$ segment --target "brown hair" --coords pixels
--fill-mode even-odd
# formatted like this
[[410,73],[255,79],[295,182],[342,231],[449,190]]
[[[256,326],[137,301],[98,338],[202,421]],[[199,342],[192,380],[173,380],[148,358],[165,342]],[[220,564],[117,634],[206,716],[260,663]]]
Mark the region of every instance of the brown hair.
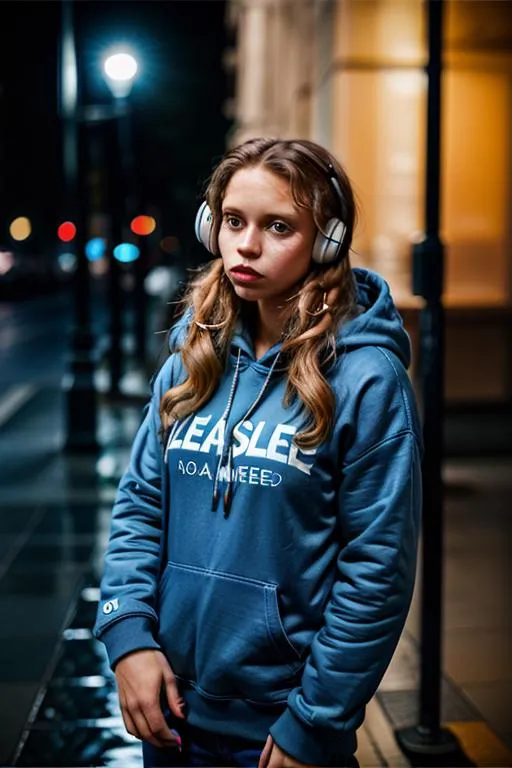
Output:
[[[310,208],[316,225],[321,232],[330,218],[341,218],[347,228],[339,256],[335,263],[321,265],[312,261],[310,271],[297,292],[287,303],[281,355],[287,362],[287,382],[284,404],[289,406],[297,396],[306,411],[306,426],[295,438],[296,445],[305,449],[315,447],[329,436],[332,425],[335,404],[333,393],[322,372],[335,353],[335,335],[338,324],[356,314],[356,290],[349,259],[349,252],[356,219],[356,206],[350,182],[339,162],[325,149],[310,141],[258,138],[250,140],[227,152],[210,177],[205,196],[212,213],[212,242],[216,244],[222,220],[222,201],[232,176],[242,168],[262,166],[288,182],[295,205]],[[171,389],[162,397],[160,411],[164,428],[200,408],[212,397],[222,377],[236,321],[244,312],[243,303],[237,296],[224,272],[222,259],[217,257],[201,270],[191,283],[183,300],[183,309],[191,309],[191,320],[187,335],[180,351],[188,377],[183,383]],[[338,194],[328,176],[332,170],[339,185]],[[209,330],[202,329],[197,323],[220,326]],[[319,312],[326,297],[327,311]]]

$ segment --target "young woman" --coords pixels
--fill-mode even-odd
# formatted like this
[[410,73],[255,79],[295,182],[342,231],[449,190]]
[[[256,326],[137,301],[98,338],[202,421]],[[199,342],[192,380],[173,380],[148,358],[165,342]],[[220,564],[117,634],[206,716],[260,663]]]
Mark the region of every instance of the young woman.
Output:
[[385,282],[373,272],[350,268],[349,255],[356,210],[349,180],[334,156],[313,142],[254,138],[227,153],[214,172],[196,222],[196,233],[215,257],[190,285],[183,316],[171,334],[171,354],[153,383],[153,393],[116,498],[95,633],[105,644],[116,675],[126,729],[144,741],[145,765],[257,766],[264,768],[355,765],[356,730],[394,652],[409,608],[414,582],[420,511],[420,429],[408,374],[409,342]]

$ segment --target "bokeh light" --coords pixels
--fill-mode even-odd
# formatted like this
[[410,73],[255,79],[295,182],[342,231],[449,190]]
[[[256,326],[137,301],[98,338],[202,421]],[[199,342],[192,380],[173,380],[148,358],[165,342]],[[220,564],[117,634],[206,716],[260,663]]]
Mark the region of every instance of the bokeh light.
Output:
[[150,216],[144,215],[139,215],[134,218],[131,222],[130,227],[132,232],[138,235],[145,236],[150,234],[155,231],[156,227],[156,222],[154,218]]
[[138,259],[140,254],[139,248],[135,245],[131,243],[122,243],[113,248],[113,254],[115,258],[119,261],[123,263],[129,263],[134,261]]
[[69,242],[73,240],[76,235],[76,227],[74,223],[69,221],[65,221],[59,225],[57,232],[59,239],[64,242]]
[[12,221],[9,228],[9,232],[12,239],[16,241],[23,241],[27,239],[31,234],[32,230],[32,226],[30,220],[26,217],[18,217]]
[[0,275],[4,275],[8,273],[12,269],[14,265],[14,256],[12,252],[8,251],[0,251]]
[[77,258],[75,254],[70,252],[66,252],[59,255],[58,260],[59,265],[63,272],[67,273],[71,273],[75,271],[77,266]]
[[105,255],[106,251],[106,240],[100,237],[96,237],[91,239],[86,243],[85,250],[86,256],[88,260],[92,262],[101,259]]

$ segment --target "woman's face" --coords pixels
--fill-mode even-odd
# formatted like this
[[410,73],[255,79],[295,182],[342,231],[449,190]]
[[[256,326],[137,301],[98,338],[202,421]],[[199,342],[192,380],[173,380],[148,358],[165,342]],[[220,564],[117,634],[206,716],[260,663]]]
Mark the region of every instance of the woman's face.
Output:
[[239,170],[232,177],[226,189],[222,207],[222,220],[218,241],[225,271],[239,298],[275,306],[293,295],[297,286],[309,272],[316,229],[311,210],[297,206],[291,195],[288,182],[262,166],[256,166]]

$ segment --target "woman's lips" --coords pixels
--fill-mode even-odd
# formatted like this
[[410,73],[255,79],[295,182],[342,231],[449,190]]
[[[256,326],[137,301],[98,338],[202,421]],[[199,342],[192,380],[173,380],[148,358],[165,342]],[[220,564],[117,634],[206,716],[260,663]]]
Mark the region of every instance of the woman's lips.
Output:
[[230,270],[230,273],[235,280],[246,283],[255,281],[263,277],[261,274],[249,267],[241,266],[236,266]]

